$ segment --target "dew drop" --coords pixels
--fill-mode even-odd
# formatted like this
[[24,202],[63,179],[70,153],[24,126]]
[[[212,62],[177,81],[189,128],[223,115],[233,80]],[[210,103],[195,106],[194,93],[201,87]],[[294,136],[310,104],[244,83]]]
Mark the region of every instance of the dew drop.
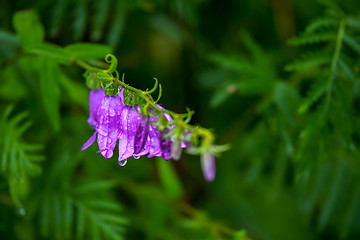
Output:
[[113,117],[114,115],[115,117],[115,110],[112,108],[110,108],[109,111],[109,115]]
[[127,159],[119,161],[119,165],[121,166],[125,166],[127,162]]

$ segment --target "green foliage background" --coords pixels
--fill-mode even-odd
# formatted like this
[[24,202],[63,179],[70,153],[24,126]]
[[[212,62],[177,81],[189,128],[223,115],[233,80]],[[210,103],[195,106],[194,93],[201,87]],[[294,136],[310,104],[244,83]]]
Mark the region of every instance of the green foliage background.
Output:
[[[2,0],[0,11],[0,239],[255,239],[269,240],[294,239],[360,239],[360,87],[359,83],[360,25],[360,2],[355,0],[339,1],[285,0],[227,1],[205,0],[108,0],[48,1]],[[185,153],[179,162],[145,158],[131,159],[125,167],[118,166],[116,158],[104,159],[93,146],[82,153],[79,148],[93,134],[86,122],[88,115],[88,94],[81,68],[73,64],[75,59],[98,65],[107,53],[112,53],[119,58],[119,73],[125,73],[125,82],[142,89],[151,88],[155,76],[163,85],[162,106],[181,113],[187,106],[196,111],[192,123],[215,129],[218,144],[230,143],[232,148],[217,159],[217,175],[214,183],[205,182],[201,172],[199,158]]]

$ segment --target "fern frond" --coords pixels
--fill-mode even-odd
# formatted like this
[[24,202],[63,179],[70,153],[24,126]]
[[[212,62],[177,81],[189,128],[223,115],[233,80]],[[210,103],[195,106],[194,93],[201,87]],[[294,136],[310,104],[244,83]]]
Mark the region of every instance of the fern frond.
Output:
[[360,30],[360,20],[359,18],[351,17],[353,16],[350,16],[346,17],[346,25],[350,27],[355,29]]
[[323,80],[318,80],[316,83],[311,86],[311,89],[308,93],[302,104],[300,106],[298,110],[299,111],[297,112],[301,114],[306,112],[325,92],[327,88],[328,84],[328,83],[326,80],[322,79]]
[[325,32],[321,33],[308,33],[310,34],[305,33],[298,37],[296,37],[290,40],[288,43],[293,46],[299,46],[303,45],[314,44],[332,41],[336,39],[336,33],[332,32]]
[[309,24],[306,28],[305,31],[307,33],[311,33],[316,31],[325,27],[333,27],[338,25],[339,23],[339,21],[337,19],[329,17],[324,17],[316,19]]
[[48,237],[54,236],[58,239],[118,239],[122,239],[124,228],[128,221],[121,213],[123,209],[121,205],[115,201],[110,197],[106,197],[111,189],[115,184],[110,181],[104,181],[85,183],[73,186],[70,190],[64,186],[57,190],[55,187],[61,179],[59,175],[59,179],[55,179],[55,182],[51,182],[46,185],[47,187],[40,198],[42,201],[39,206],[40,207],[41,219],[53,219],[54,221],[41,222],[41,227],[43,236]]
[[285,67],[285,70],[290,71],[304,71],[311,68],[316,68],[330,63],[331,61],[331,55],[325,52],[320,51],[318,52],[310,52],[303,55],[298,59],[289,64]]
[[344,43],[354,51],[358,54],[360,54],[360,46],[359,42],[357,42],[355,38],[354,38],[348,34],[345,33],[343,39]]
[[25,121],[29,113],[25,112],[21,113],[12,118],[9,117],[11,112],[12,112],[13,106],[11,106],[6,109],[4,114],[0,123],[0,130],[3,141],[2,141],[0,146],[1,158],[1,171],[7,176],[14,176],[17,178],[25,178],[28,176],[35,176],[41,172],[41,167],[35,162],[43,160],[43,156],[37,152],[42,151],[42,145],[38,144],[30,144],[23,141],[22,138],[23,133],[31,126],[31,121]]

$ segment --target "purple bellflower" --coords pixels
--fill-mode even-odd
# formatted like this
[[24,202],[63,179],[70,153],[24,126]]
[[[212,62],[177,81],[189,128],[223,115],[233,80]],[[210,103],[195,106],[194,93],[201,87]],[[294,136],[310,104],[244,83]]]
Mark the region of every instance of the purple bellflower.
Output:
[[[91,90],[89,99],[90,116],[87,123],[95,128],[95,132],[83,146],[81,150],[87,149],[97,139],[99,151],[105,158],[109,158],[113,156],[113,151],[119,139],[119,165],[124,166],[128,158],[132,156],[136,159],[148,153],[149,158],[156,156],[162,157],[168,161],[172,156],[172,142],[170,138],[165,138],[164,135],[171,131],[167,129],[159,131],[157,126],[150,124],[150,121],[156,122],[158,117],[148,117],[140,114],[140,107],[136,105],[135,107],[124,105],[123,90],[117,96],[106,96],[102,89],[97,90]],[[167,121],[173,120],[170,115],[165,112],[164,116]],[[186,147],[184,144],[182,147]]]
[[201,163],[201,167],[205,178],[209,182],[214,180],[216,171],[215,159],[214,155],[208,152],[207,153],[203,153],[200,158]]

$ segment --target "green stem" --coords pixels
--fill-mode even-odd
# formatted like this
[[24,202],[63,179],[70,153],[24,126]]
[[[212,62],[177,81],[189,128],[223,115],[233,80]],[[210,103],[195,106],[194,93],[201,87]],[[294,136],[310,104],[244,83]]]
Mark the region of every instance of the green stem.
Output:
[[345,31],[346,21],[345,19],[342,19],[339,25],[336,42],[334,54],[332,58],[330,70],[330,75],[328,80],[327,89],[326,100],[324,112],[324,116],[328,111],[331,100],[332,95],[331,91],[335,76],[337,67],[337,63],[338,63],[341,51],[342,43]]
[[94,67],[78,59],[73,58],[72,61],[75,64],[85,69],[86,70],[96,72],[102,71],[104,70],[96,67]]

